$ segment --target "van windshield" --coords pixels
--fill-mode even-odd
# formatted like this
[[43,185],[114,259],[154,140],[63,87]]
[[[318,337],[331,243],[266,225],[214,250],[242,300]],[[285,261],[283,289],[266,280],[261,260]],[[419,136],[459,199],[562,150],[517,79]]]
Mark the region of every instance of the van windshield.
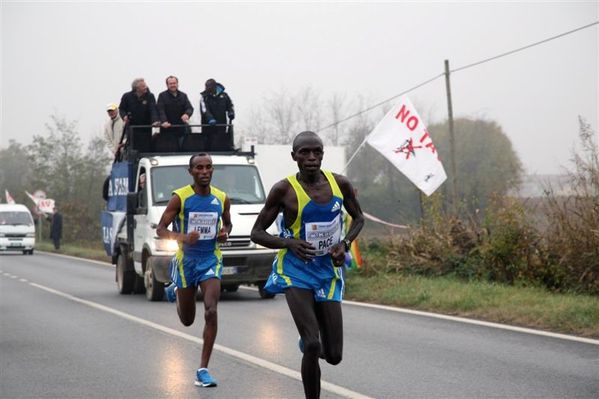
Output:
[[[229,197],[231,204],[259,204],[264,203],[265,199],[263,187],[257,170],[254,165],[214,165],[214,171],[212,179],[212,185],[225,192]],[[166,166],[164,167],[156,167],[151,170],[153,202],[156,205],[165,205],[169,201],[174,190],[194,182],[187,170],[187,166]]]
[[33,225],[33,221],[31,216],[28,212],[14,211],[0,211],[0,225],[24,225],[29,226]]

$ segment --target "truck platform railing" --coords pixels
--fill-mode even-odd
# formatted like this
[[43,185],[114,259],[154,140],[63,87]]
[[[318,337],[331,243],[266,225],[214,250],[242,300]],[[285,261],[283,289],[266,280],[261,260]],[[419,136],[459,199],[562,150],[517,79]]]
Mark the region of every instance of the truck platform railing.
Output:
[[[158,125],[126,125],[123,136],[126,140],[125,144],[114,161],[131,161],[136,162],[143,156],[194,154],[200,152],[206,152],[215,155],[239,155],[253,158],[255,154],[253,149],[249,152],[243,152],[234,146],[233,124],[181,124],[162,127]],[[202,128],[200,132],[193,131],[198,128]]]

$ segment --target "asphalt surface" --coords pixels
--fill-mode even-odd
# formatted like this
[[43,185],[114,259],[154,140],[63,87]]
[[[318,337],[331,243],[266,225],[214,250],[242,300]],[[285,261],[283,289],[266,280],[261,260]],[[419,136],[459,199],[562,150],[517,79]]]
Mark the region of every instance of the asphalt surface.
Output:
[[[179,323],[174,303],[149,303],[143,295],[118,295],[114,280],[114,270],[111,266],[48,254],[37,253],[32,256],[0,254],[0,398],[303,398],[303,392],[299,376],[301,356],[297,348],[297,333],[283,296],[263,301],[255,290],[241,288],[238,293],[223,293],[219,307],[219,332],[209,369],[220,384],[215,388],[199,388],[192,385],[201,352],[202,303],[198,302],[198,316],[193,326],[185,327]],[[344,310],[344,359],[337,367],[321,362],[323,386],[322,397],[431,398],[599,398],[599,345],[530,334],[422,316],[346,304]]]

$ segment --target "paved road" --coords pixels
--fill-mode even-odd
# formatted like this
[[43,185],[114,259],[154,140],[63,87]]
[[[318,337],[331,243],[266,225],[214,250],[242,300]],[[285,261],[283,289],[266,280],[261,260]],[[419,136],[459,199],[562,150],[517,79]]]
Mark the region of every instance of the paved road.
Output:
[[[113,270],[110,266],[38,252],[35,256],[0,254],[0,398],[271,398],[302,398],[303,394],[299,377],[300,355],[296,347],[297,335],[283,297],[262,301],[254,290],[243,289],[233,294],[223,294],[219,308],[219,334],[210,367],[220,384],[216,389],[199,389],[192,384],[200,353],[202,320],[188,329],[179,324],[174,304],[147,302],[144,296],[121,296],[116,293]],[[354,397],[399,398],[522,398],[599,398],[599,345],[528,334],[434,318],[345,304],[344,309],[345,337],[344,361],[337,367],[322,364],[323,398]]]

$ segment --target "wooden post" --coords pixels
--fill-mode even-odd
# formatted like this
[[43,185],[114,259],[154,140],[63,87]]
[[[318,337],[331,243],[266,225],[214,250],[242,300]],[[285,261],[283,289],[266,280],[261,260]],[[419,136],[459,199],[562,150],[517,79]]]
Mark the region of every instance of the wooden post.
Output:
[[457,215],[457,207],[458,203],[457,198],[457,177],[455,153],[455,146],[454,125],[451,93],[449,61],[445,59],[445,73],[446,87],[448,110],[449,141],[450,143],[450,158],[452,179],[452,208],[454,215]]

